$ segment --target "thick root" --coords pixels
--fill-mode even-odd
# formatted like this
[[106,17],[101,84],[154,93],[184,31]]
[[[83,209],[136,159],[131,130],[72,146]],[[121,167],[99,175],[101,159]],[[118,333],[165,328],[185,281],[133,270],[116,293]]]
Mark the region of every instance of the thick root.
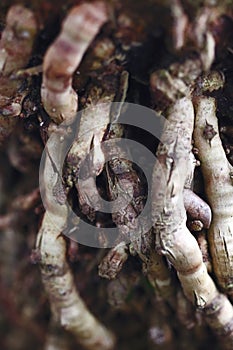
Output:
[[196,114],[196,118],[194,134],[195,144],[198,149],[198,154],[201,161],[201,166],[204,178],[207,198],[213,213],[213,219],[208,234],[208,238],[211,255],[213,263],[213,269],[220,287],[230,296],[233,297],[233,190],[232,181],[230,175],[233,169],[227,159],[219,136],[218,125],[215,111],[216,109],[214,98],[202,97],[195,99]]

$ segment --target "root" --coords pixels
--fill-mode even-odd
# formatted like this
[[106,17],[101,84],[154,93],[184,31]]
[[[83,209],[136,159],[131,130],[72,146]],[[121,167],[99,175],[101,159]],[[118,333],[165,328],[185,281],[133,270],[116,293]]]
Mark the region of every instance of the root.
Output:
[[101,2],[95,2],[91,4],[85,3],[81,5],[74,7],[68,15],[63,23],[63,28],[60,34],[54,43],[49,48],[45,56],[43,66],[43,79],[41,91],[42,102],[45,109],[55,123],[57,124],[65,120],[72,123],[76,114],[78,106],[78,97],[72,86],[72,76],[75,70],[80,63],[88,47],[104,23],[107,19],[105,4]]
[[[62,187],[60,176],[54,169],[59,169],[59,161],[63,151],[63,141],[58,137],[49,148],[46,157],[43,176],[46,183],[46,212],[37,238],[37,249],[40,254],[40,263],[43,282],[50,301],[54,321],[59,324],[74,335],[79,343],[87,349],[111,349],[114,344],[114,337],[88,310],[76,290],[72,274],[66,260],[66,244],[62,234],[67,222],[68,212]],[[72,81],[72,75],[86,50],[101,26],[106,20],[106,14],[104,4],[97,2],[93,4],[85,4],[75,7],[68,16],[63,25],[63,30],[58,38],[48,51],[45,57],[43,68],[44,73],[43,77],[42,96],[44,107],[55,123],[59,123],[65,119],[66,126],[73,122],[77,109],[77,96],[71,85]],[[61,59],[64,55],[64,62],[61,66]],[[69,128],[64,131],[64,139]]]
[[66,330],[71,332],[76,338],[79,343],[83,345],[87,349],[100,349],[112,349],[114,341],[111,333],[97,321],[95,317],[90,313],[76,290],[72,274],[66,260],[66,244],[64,239],[54,226],[54,222],[58,220],[57,216],[46,213],[43,220],[41,228],[38,235],[37,247],[40,251],[40,263],[43,283],[49,298],[54,320]]
[[[226,157],[219,135],[218,125],[216,115],[215,99],[208,97],[200,97],[195,99],[196,117],[194,134],[195,144],[198,149],[198,153],[201,163],[201,168],[203,173],[205,184],[206,194],[213,213],[213,217],[210,228],[208,232],[208,238],[211,256],[213,263],[213,269],[219,285],[223,291],[233,298],[233,208],[233,188],[230,174],[233,169]],[[209,137],[207,140],[205,130],[209,126]]]
[[111,279],[115,279],[118,274],[121,270],[125,262],[128,258],[128,251],[127,253],[128,248],[126,244],[123,242],[121,242],[109,251],[109,253],[104,257],[99,266],[99,275],[104,278]]
[[203,223],[203,227],[205,228],[209,228],[211,221],[212,213],[211,215],[211,210],[208,204],[204,201],[192,191],[189,189],[184,189],[183,195],[185,208],[187,212],[193,220],[199,220]]
[[152,210],[154,229],[156,236],[156,241],[159,242],[159,248],[176,270],[185,295],[192,302],[195,307],[202,309],[204,313],[210,308],[215,307],[212,317],[206,317],[207,322],[214,331],[228,337],[228,344],[233,344],[233,333],[232,329],[233,319],[233,308],[226,296],[219,293],[216,288],[214,283],[208,274],[197,242],[189,231],[186,226],[186,214],[183,202],[183,189],[187,175],[190,170],[190,162],[191,142],[194,120],[194,111],[191,99],[186,97],[177,101],[169,111],[168,118],[157,153],[158,160],[154,168],[153,177]]
[[58,137],[57,143],[54,142],[49,149],[49,156],[46,157],[44,172],[44,179],[47,183],[46,192],[46,210],[37,240],[37,248],[40,258],[40,264],[43,282],[50,301],[53,318],[57,324],[59,324],[67,330],[71,332],[84,347],[88,349],[110,349],[113,347],[114,339],[110,332],[105,329],[88,310],[79,295],[75,287],[73,276],[66,260],[66,243],[62,235],[62,232],[66,226],[68,214],[68,209],[66,205],[61,203],[54,194],[54,188],[57,184],[58,176],[54,171],[54,166],[58,164],[59,158],[62,154],[63,144]]

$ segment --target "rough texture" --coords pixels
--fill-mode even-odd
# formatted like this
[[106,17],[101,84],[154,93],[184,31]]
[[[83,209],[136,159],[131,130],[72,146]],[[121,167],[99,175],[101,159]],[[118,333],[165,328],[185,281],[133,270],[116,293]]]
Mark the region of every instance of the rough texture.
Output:
[[[200,160],[205,182],[205,189],[208,200],[212,210],[213,216],[210,228],[208,232],[208,238],[211,255],[213,263],[213,268],[220,287],[224,291],[232,298],[233,288],[233,234],[232,230],[233,224],[233,214],[232,210],[233,204],[233,189],[232,182],[230,175],[233,169],[226,157],[219,135],[216,114],[215,99],[208,97],[199,97],[195,100],[196,116],[194,135],[195,144],[198,149],[198,156]],[[212,131],[212,137],[209,143],[205,136],[205,131],[207,123],[211,126]]]

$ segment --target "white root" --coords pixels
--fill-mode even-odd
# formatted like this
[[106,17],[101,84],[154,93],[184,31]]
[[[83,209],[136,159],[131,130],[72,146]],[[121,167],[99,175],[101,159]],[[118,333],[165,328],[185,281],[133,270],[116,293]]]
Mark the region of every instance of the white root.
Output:
[[[161,246],[161,250],[176,269],[183,286],[184,292],[189,300],[199,307],[204,307],[207,300],[214,297],[216,289],[209,277],[203,264],[200,250],[196,241],[186,227],[186,212],[183,203],[183,187],[191,166],[189,163],[190,159],[189,154],[191,151],[191,141],[194,119],[194,112],[192,103],[189,98],[184,98],[177,101],[170,110],[167,123],[157,152],[158,161],[156,163],[153,174],[152,211],[154,227],[157,241],[159,241]],[[205,281],[205,283],[200,284],[199,280]]]
[[[216,114],[216,110],[215,99],[208,97],[200,97],[195,100],[196,114],[196,118],[194,134],[195,144],[198,149],[198,153],[201,163],[201,168],[203,173],[205,184],[206,194],[213,213],[213,219],[208,234],[208,238],[211,256],[212,257],[213,269],[219,285],[223,291],[233,298],[233,189],[232,182],[230,175],[233,169],[227,159],[220,139]],[[206,127],[209,127],[209,133],[205,134]],[[212,138],[210,136],[212,127]],[[209,136],[207,140],[205,136]]]
[[101,350],[106,349],[111,349],[114,343],[112,335],[105,327],[101,325],[89,311],[76,290],[74,280],[66,259],[66,244],[63,237],[57,228],[59,217],[50,213],[46,212],[42,224],[38,237],[37,247],[40,251],[41,259],[40,263],[43,282],[50,301],[51,308],[54,320],[66,330],[71,332],[76,338],[78,342],[88,349],[92,350],[97,349]]
[[37,243],[37,249],[40,254],[40,263],[43,282],[50,301],[53,319],[65,329],[71,332],[84,347],[91,350],[98,349],[110,349],[113,347],[114,339],[111,333],[103,327],[89,311],[80,297],[76,289],[72,273],[66,260],[66,244],[62,232],[66,226],[68,214],[68,209],[66,203],[62,204],[58,200],[54,194],[54,189],[57,185],[59,179],[59,175],[53,168],[59,169],[59,162],[63,152],[63,144],[58,136],[51,142],[46,156],[43,176],[46,187],[45,192],[46,210],[41,227],[38,234]]
[[[171,108],[168,115],[168,119],[157,152],[157,160],[153,173],[152,212],[157,245],[159,245],[161,251],[167,258],[177,271],[177,274],[183,288],[184,293],[189,300],[198,308],[202,309],[204,313],[208,314],[206,319],[213,331],[228,338],[228,344],[233,345],[233,308],[226,296],[219,293],[213,281],[207,272],[198,243],[186,227],[186,213],[183,202],[183,189],[187,175],[190,170],[190,162],[191,142],[194,120],[194,111],[191,99],[186,96],[176,102]],[[208,313],[209,307],[212,311],[211,317]]]
[[102,170],[104,165],[105,159],[103,152],[101,149],[101,143],[108,124],[110,121],[110,115],[111,103],[113,100],[115,95],[111,95],[108,97],[101,97],[91,105],[83,110],[78,130],[77,138],[74,142],[68,154],[67,159],[68,164],[70,163],[75,169],[76,174],[78,175],[81,165],[87,156],[90,156],[91,165],[92,167],[90,175],[99,175]]

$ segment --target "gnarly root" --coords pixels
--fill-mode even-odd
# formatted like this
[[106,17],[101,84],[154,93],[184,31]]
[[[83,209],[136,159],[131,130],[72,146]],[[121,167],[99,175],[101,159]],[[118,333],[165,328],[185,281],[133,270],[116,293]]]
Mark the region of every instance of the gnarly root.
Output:
[[40,253],[40,264],[43,282],[47,293],[49,297],[53,318],[56,322],[66,330],[70,332],[76,337],[78,342],[86,348],[91,350],[98,349],[112,349],[114,343],[114,339],[112,335],[105,327],[101,325],[89,311],[76,290],[72,274],[66,260],[66,244],[64,239],[57,229],[55,222],[58,223],[59,218],[53,215],[47,211],[44,217],[41,228],[38,234],[37,247]]
[[[208,240],[212,259],[213,269],[220,287],[226,293],[232,298],[233,296],[233,256],[232,252],[233,248],[233,218],[232,214],[233,202],[233,188],[230,176],[232,168],[226,157],[219,134],[215,108],[216,110],[215,101],[213,98],[201,96],[195,99],[196,117],[194,135],[195,144],[198,149],[198,155],[201,162],[201,168],[203,172],[207,197],[213,213],[213,217],[210,228],[208,232]],[[205,131],[209,124],[209,134],[211,138],[206,138]],[[210,134],[212,129],[212,136]]]
[[[45,53],[42,66],[30,67],[36,57],[31,55],[38,28],[33,12],[17,5],[10,8],[0,42],[0,145],[9,137],[20,115],[22,123],[13,135],[5,152],[13,166],[21,173],[27,173],[30,156],[40,157],[42,142],[39,147],[33,132],[28,139],[25,119],[34,120],[38,134],[40,129],[44,142],[54,132],[58,137],[45,145],[46,155],[42,175],[45,187],[42,193],[46,210],[39,231],[35,250],[31,253],[31,263],[39,263],[43,282],[51,307],[50,333],[45,344],[46,349],[65,349],[69,347],[69,339],[73,338],[86,349],[109,350],[114,347],[115,339],[111,332],[92,315],[76,289],[78,283],[81,295],[86,286],[86,279],[76,279],[76,266],[81,270],[89,258],[90,262],[83,274],[99,265],[99,275],[111,281],[104,281],[106,301],[116,310],[117,317],[123,312],[130,313],[132,309],[141,317],[144,312],[149,341],[153,346],[171,350],[176,346],[176,332],[181,328],[182,336],[191,328],[194,335],[197,325],[208,323],[214,335],[219,337],[223,349],[233,349],[233,308],[227,297],[233,298],[232,244],[233,170],[226,158],[219,135],[214,98],[205,96],[224,86],[223,73],[209,71],[214,59],[219,34],[217,21],[226,20],[220,17],[226,5],[213,6],[209,0],[189,14],[189,5],[196,9],[196,5],[189,0],[156,1],[158,10],[168,12],[172,45],[172,58],[165,49],[167,38],[162,38],[160,25],[152,26],[154,35],[142,42],[147,35],[142,19],[135,27],[130,15],[125,13],[121,1],[99,1],[83,2],[71,9],[62,24],[61,32]],[[163,42],[161,53],[165,58],[165,65],[176,57],[177,61],[165,69],[158,70],[151,75],[150,82],[153,108],[166,117],[165,127],[156,154],[157,158],[152,177],[153,186],[152,205],[153,227],[148,228],[151,219],[139,217],[149,196],[144,177],[117,142],[106,149],[103,142],[127,137],[127,130],[132,137],[136,128],[118,124],[122,106],[129,87],[129,101],[148,103],[147,79],[143,76],[153,64],[140,59],[144,53],[154,52],[151,46]],[[8,213],[0,215],[0,229],[6,231],[20,224],[38,202],[38,189],[26,195],[16,198]],[[95,256],[93,251],[83,255],[81,244],[67,239],[66,234],[74,238],[76,232],[87,236],[86,231],[80,232],[81,217],[102,230],[96,240],[101,247],[114,246],[103,259],[103,251]],[[204,175],[206,202],[191,190],[196,163],[192,141],[193,128],[197,156],[201,162],[200,172]],[[42,105],[38,94],[36,110],[30,94],[28,81],[34,87],[32,75],[42,73],[42,82],[37,76],[35,86],[41,91]],[[75,139],[68,153],[61,173],[59,168],[67,138],[72,134]],[[70,203],[80,215],[74,221],[73,232],[69,226]],[[112,203],[112,214],[105,215],[100,195]],[[119,236],[113,238],[106,235],[105,229],[111,223]],[[232,127],[220,129],[224,137],[232,138]],[[77,107],[85,108],[76,124]],[[144,132],[136,131],[147,145]],[[92,285],[99,282],[98,278],[87,281]],[[40,32],[39,43],[46,44]],[[156,61],[153,66],[162,67],[163,63]],[[154,150],[157,141],[148,147]],[[53,8],[49,1],[45,1],[46,6]],[[101,288],[95,296],[103,295]],[[5,301],[0,291],[0,302]],[[114,108],[114,101],[121,102]],[[69,7],[69,1],[62,10]],[[133,6],[140,5],[138,0]],[[229,154],[233,148],[229,145]],[[10,245],[14,243],[10,236]],[[141,294],[145,297],[141,303]]]
[[[40,256],[40,263],[43,282],[49,297],[54,321],[72,333],[86,349],[111,349],[114,344],[114,338],[110,332],[102,326],[88,310],[75,288],[73,277],[66,259],[67,247],[61,232],[65,229],[68,217],[68,209],[63,197],[57,197],[59,175],[55,171],[58,167],[59,160],[62,154],[64,145],[61,140],[57,140],[47,151],[43,176],[47,186],[45,193],[46,201],[46,212],[38,235],[37,246]],[[63,24],[63,30],[53,45],[49,49],[45,56],[43,67],[42,101],[45,109],[55,123],[65,122],[66,126],[73,122],[77,109],[77,96],[72,87],[72,75],[89,45],[107,18],[104,4],[100,2],[92,4],[85,4],[75,7],[67,17]],[[59,128],[55,128],[57,132]]]
[[[186,97],[179,100],[170,108],[166,125],[157,152],[157,156],[158,160],[154,168],[153,177],[153,183],[154,189],[152,193],[152,201],[154,229],[161,251],[175,268],[185,294],[195,307],[202,309],[208,323],[215,332],[223,334],[228,338],[228,344],[232,344],[233,340],[233,333],[232,329],[233,319],[233,308],[226,296],[218,292],[213,281],[208,274],[202,258],[201,252],[196,241],[186,227],[186,214],[183,202],[183,187],[185,183],[186,173],[189,169],[191,145],[191,141],[194,119],[194,111],[191,99]],[[209,308],[214,310],[211,316],[208,313]]]
[[88,310],[78,293],[75,286],[72,273],[66,259],[67,249],[65,240],[61,232],[66,228],[68,217],[68,207],[66,203],[61,201],[54,190],[58,184],[59,174],[54,170],[59,168],[58,166],[63,150],[64,144],[59,137],[47,146],[47,150],[43,173],[43,177],[45,184],[45,200],[46,210],[37,239],[37,245],[36,249],[40,257],[39,261],[44,285],[50,301],[53,319],[58,324],[66,330],[70,331],[85,348],[90,349],[111,349],[114,343],[114,339],[110,332],[105,329]]

